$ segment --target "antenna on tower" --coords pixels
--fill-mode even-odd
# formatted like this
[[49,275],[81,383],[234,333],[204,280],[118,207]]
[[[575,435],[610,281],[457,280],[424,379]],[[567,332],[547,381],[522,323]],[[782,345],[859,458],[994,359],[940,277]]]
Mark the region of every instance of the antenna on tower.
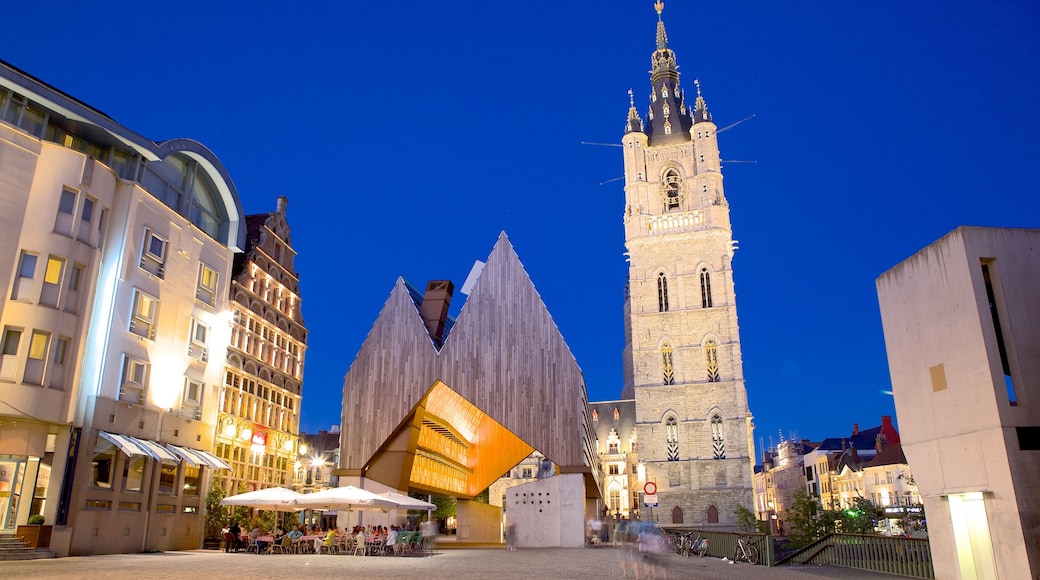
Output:
[[742,119],[723,128],[717,130],[716,133],[721,133],[738,125],[755,117],[756,117],[756,113]]
[[609,183],[623,179],[624,179],[625,176],[621,176],[606,181],[600,182],[599,185],[602,186]]
[[590,142],[582,141],[581,144],[584,145],[607,146],[610,147],[622,147],[622,144],[608,143]]

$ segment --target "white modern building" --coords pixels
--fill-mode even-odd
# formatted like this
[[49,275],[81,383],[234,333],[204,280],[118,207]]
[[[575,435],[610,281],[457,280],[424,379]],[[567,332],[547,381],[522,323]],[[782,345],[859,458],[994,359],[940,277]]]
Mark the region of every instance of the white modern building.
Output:
[[227,466],[211,454],[217,414],[217,397],[230,331],[227,300],[233,253],[240,251],[244,222],[237,191],[219,160],[205,146],[185,138],[155,143],[116,123],[105,114],[6,63],[0,62],[0,319],[0,385],[4,393],[0,407],[0,530],[11,531],[38,512],[54,527],[51,548],[60,555],[196,548],[201,546],[204,499],[211,472]]
[[936,578],[1034,578],[1040,575],[1040,308],[1040,230],[968,227],[961,226],[877,278],[877,287],[903,448],[924,501]]

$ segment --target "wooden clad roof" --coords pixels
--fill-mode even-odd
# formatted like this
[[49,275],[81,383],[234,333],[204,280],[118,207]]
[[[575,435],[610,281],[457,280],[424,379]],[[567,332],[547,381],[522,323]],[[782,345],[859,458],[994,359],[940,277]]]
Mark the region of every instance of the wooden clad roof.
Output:
[[[499,238],[481,274],[440,350],[436,348],[403,279],[399,279],[344,379],[340,469],[357,472],[380,462],[379,454],[385,451],[400,457],[413,453],[417,437],[405,434],[410,429],[417,429],[415,411],[438,380],[529,446],[539,451],[565,471],[590,473],[593,462],[587,396],[582,372],[504,232]],[[394,486],[384,464],[367,475]],[[494,452],[475,441],[478,464],[482,453]],[[408,470],[408,460],[403,460],[400,468]],[[489,483],[502,474],[496,472]]]

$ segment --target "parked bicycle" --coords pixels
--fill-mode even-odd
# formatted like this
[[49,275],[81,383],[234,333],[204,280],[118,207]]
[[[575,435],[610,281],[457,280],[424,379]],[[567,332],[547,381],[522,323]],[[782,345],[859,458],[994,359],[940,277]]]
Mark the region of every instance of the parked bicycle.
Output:
[[751,542],[751,540],[741,535],[737,540],[736,551],[734,557],[734,561],[739,562],[746,562],[754,565],[759,563],[759,550],[757,546]]
[[700,557],[704,557],[706,554],[709,546],[709,542],[707,538],[698,533],[696,537],[690,543],[688,552],[685,556],[689,556],[695,553]]

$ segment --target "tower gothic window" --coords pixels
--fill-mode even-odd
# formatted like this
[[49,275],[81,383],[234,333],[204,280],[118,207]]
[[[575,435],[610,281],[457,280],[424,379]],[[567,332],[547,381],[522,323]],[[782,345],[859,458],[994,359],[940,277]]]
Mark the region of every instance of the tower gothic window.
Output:
[[708,308],[712,307],[712,300],[711,287],[710,274],[706,268],[702,268],[700,272],[700,280],[702,299],[702,308]]
[[672,351],[670,344],[666,343],[661,349],[662,357],[663,385],[670,385],[674,384],[674,373]]
[[659,305],[659,312],[667,312],[669,309],[668,297],[667,278],[664,273],[660,273],[657,280]]
[[723,422],[721,416],[716,414],[712,416],[711,425],[713,452],[714,459],[725,459],[725,442],[723,432]]
[[[677,170],[673,169],[668,169],[665,173],[661,185],[661,191],[665,205],[665,209],[669,210],[678,208],[683,198],[682,185],[682,179]],[[666,122],[666,128],[671,127]]]
[[714,340],[710,339],[705,343],[705,351],[707,370],[707,380],[710,382],[720,382],[720,377],[717,356],[717,344]]
[[669,417],[666,421],[665,426],[667,449],[668,457],[668,461],[679,461],[678,440],[678,427],[676,419],[673,417]]

